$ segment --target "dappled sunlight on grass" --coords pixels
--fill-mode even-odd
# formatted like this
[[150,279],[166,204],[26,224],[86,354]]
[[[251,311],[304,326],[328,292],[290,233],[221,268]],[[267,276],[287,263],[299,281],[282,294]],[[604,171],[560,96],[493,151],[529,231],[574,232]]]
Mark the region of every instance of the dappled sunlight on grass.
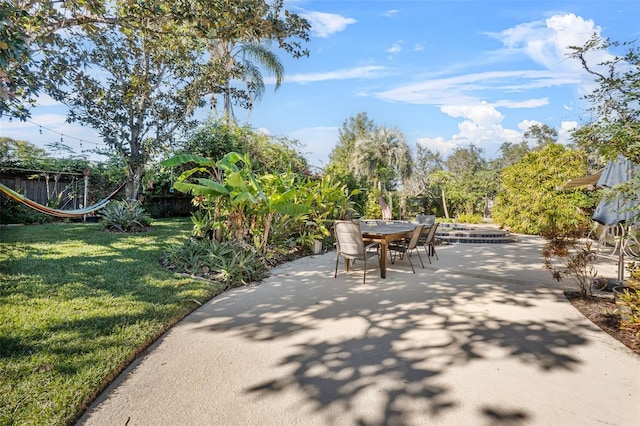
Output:
[[87,402],[144,347],[176,321],[198,306],[194,301],[203,302],[219,292],[220,288],[211,283],[176,276],[162,268],[158,262],[167,244],[188,237],[191,226],[188,218],[178,221],[160,221],[146,234],[120,234],[103,232],[98,226],[89,224],[59,224],[2,229],[0,237],[0,321],[3,325],[0,337],[0,422],[63,424],[74,418]]

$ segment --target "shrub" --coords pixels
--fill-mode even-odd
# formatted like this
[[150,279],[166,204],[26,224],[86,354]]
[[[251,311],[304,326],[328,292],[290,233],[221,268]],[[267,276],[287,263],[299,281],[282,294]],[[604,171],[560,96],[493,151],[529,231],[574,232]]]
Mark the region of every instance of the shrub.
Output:
[[[580,296],[584,298],[592,295],[592,284],[597,272],[593,265],[596,258],[596,252],[591,249],[591,241],[584,242],[579,236],[584,235],[584,229],[579,228],[560,230],[556,228],[545,230],[543,235],[548,242],[543,249],[544,263],[545,269],[550,270],[554,279],[559,282],[568,277],[572,278],[578,289]],[[559,265],[553,262],[554,257],[561,263]]]
[[456,221],[459,223],[480,224],[482,220],[482,216],[478,214],[468,214],[464,213],[457,216]]
[[190,238],[182,244],[169,248],[160,262],[170,270],[210,279],[223,283],[228,287],[233,287],[247,284],[264,279],[267,274],[267,268],[254,251],[236,244],[205,239]]
[[105,208],[101,210],[99,214],[103,219],[103,227],[107,230],[125,232],[133,232],[146,230],[151,225],[151,218],[144,209],[138,202],[132,203],[116,200],[110,202]]
[[596,195],[578,190],[559,191],[568,180],[586,174],[586,157],[585,152],[569,149],[562,145],[554,143],[529,153],[518,162],[502,171],[500,181],[500,188],[496,197],[496,203],[491,213],[495,223],[509,228],[514,232],[541,236],[545,229],[553,227],[561,228],[589,226],[591,215],[587,213],[594,204]]
[[0,224],[29,224],[49,222],[53,221],[53,217],[38,212],[24,205],[6,197],[0,195]]

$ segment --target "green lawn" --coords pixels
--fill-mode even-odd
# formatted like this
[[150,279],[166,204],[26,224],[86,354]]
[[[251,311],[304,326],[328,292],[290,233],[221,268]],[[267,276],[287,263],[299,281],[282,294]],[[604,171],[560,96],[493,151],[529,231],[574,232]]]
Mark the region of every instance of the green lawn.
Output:
[[135,234],[105,233],[98,224],[72,223],[0,228],[0,424],[66,424],[76,419],[96,395],[145,347],[169,327],[199,305],[195,301],[204,302],[220,292],[220,287],[204,281],[181,277],[164,270],[157,262],[169,245],[181,242],[190,235],[191,225],[190,219],[166,219],[154,221],[151,232]]

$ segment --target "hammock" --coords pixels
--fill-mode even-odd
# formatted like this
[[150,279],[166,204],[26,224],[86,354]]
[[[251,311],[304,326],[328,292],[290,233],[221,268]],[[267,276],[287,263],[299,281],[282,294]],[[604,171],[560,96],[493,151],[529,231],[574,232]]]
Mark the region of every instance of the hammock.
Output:
[[80,217],[94,212],[106,206],[109,201],[120,191],[126,186],[126,181],[106,198],[91,206],[82,209],[66,210],[54,209],[40,204],[25,197],[21,194],[11,189],[0,183],[0,190],[10,198],[31,208],[42,213],[63,218],[71,218]]

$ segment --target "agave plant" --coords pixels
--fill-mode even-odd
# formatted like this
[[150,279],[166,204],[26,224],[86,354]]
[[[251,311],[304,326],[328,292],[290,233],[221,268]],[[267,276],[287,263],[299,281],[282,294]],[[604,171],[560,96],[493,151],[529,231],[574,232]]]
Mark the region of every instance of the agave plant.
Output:
[[103,227],[108,230],[124,232],[140,231],[147,228],[151,223],[151,218],[146,212],[139,202],[131,203],[124,201],[117,201],[112,201],[99,213],[103,219]]

